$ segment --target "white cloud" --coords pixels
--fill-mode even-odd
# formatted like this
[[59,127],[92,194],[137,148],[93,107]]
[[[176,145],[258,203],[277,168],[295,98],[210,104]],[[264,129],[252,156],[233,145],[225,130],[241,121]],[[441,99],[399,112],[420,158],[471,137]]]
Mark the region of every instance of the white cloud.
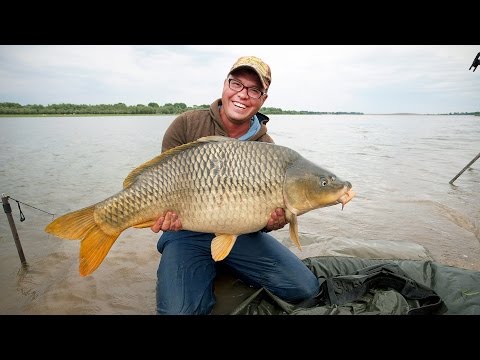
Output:
[[0,102],[17,102],[24,105],[31,104],[75,103],[92,104],[124,102],[129,105],[150,103],[184,102],[189,105],[209,104],[221,94],[222,82],[232,64],[241,55],[256,55],[265,60],[272,67],[272,86],[265,106],[279,107],[283,109],[329,111],[359,111],[367,113],[406,112],[434,113],[480,111],[480,69],[474,73],[468,69],[480,49],[480,45],[445,46],[435,45],[377,45],[373,46],[355,45],[290,46],[274,45],[204,45],[134,46],[98,45],[52,46],[34,45],[30,46],[0,46]]

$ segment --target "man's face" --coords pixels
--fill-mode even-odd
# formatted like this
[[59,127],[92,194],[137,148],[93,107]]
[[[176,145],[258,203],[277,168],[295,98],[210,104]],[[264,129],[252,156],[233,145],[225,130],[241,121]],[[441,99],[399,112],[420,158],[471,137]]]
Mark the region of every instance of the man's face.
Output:
[[[247,88],[255,88],[261,92],[265,91],[262,86],[260,80],[256,74],[249,71],[239,70],[228,76],[224,83],[222,95],[222,107],[227,117],[233,122],[241,123],[250,120],[253,115],[259,111],[268,96],[267,94],[261,95],[260,98],[256,99],[250,96],[247,92]],[[241,91],[231,90],[229,83],[229,79],[234,79],[235,84],[231,86],[241,83],[244,87]],[[256,91],[248,90],[252,94]]]

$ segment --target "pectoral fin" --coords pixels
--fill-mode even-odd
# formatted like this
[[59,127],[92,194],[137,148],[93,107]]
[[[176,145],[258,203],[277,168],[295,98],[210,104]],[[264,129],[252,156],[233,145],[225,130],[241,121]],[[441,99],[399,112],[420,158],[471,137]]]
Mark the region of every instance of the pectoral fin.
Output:
[[212,241],[211,246],[211,250],[212,258],[216,261],[222,260],[227,257],[234,245],[238,235],[228,234],[215,234],[216,236]]
[[290,210],[286,209],[285,214],[286,212],[286,217],[289,223],[289,229],[290,237],[293,243],[297,246],[299,250],[302,250],[301,247],[298,234],[298,226],[297,215],[293,214]]

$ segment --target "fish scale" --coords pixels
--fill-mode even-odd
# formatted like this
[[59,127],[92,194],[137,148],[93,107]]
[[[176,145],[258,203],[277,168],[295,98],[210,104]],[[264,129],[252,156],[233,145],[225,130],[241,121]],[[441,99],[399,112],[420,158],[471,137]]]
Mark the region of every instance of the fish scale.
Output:
[[[236,141],[227,141],[221,147],[216,143],[207,143],[203,146],[182,152],[177,156],[166,160],[161,167],[147,170],[128,188],[119,196],[113,196],[96,205],[95,210],[97,221],[104,221],[108,227],[121,229],[129,227],[170,210],[177,212],[181,216],[184,228],[193,228],[197,231],[206,232],[224,232],[243,233],[255,223],[255,231],[261,229],[273,210],[283,205],[282,185],[285,165],[291,160],[288,156],[277,154],[268,145],[258,149],[242,145],[249,144]],[[268,203],[265,189],[271,189]],[[238,222],[238,214],[242,214],[243,221]],[[224,190],[229,183],[229,192]],[[199,172],[195,168],[194,164],[198,164]],[[150,196],[157,192],[156,198]],[[223,213],[214,212],[215,208]],[[291,156],[296,154],[286,151]]]

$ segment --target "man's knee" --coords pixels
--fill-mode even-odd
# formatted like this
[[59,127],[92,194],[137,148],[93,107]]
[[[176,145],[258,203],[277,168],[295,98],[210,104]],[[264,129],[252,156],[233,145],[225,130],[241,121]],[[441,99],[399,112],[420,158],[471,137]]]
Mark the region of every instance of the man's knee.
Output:
[[312,298],[318,295],[320,291],[320,285],[318,280],[312,272],[310,277],[309,275],[301,279],[297,278],[296,286],[292,288],[284,289],[284,294],[280,297],[289,302],[296,303]]
[[300,301],[312,298],[319,294],[320,288],[319,282],[317,278],[312,274],[313,276],[309,278],[306,282],[299,287],[299,297],[298,301]]

